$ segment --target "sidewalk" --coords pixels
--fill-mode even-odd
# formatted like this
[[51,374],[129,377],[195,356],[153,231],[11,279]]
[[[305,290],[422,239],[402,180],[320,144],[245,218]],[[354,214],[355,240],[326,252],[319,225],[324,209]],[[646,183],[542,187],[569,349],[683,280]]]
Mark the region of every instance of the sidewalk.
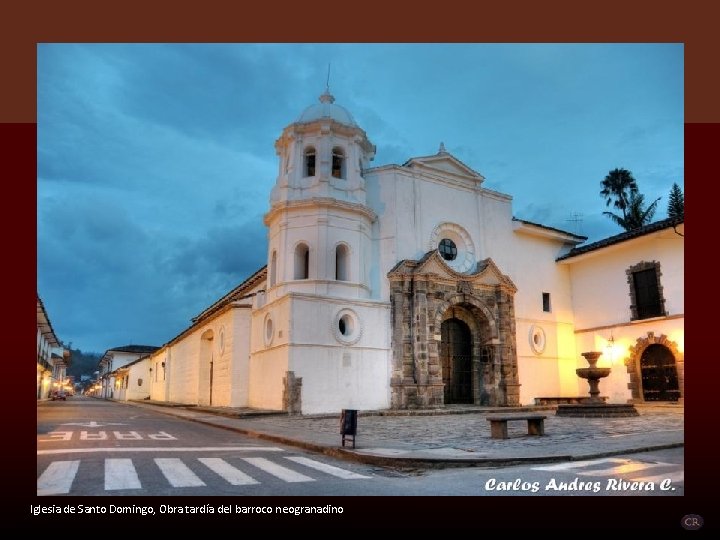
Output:
[[[640,416],[625,418],[578,418],[556,417],[553,406],[541,407],[496,408],[460,406],[431,411],[360,411],[358,417],[356,449],[341,446],[339,415],[289,416],[285,413],[247,409],[201,407],[159,402],[133,401],[124,403],[249,435],[261,439],[298,447],[335,457],[384,466],[409,467],[497,466],[531,462],[546,462],[591,459],[604,456],[680,447],[684,445],[684,409],[682,405],[637,405]],[[527,436],[527,422],[508,422],[510,439],[491,439],[487,415],[493,413],[525,412],[530,410],[546,415],[544,437]]]

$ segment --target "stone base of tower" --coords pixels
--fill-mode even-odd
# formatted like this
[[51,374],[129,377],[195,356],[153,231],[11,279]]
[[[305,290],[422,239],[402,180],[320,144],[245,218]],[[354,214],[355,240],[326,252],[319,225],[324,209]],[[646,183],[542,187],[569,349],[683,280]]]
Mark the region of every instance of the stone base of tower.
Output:
[[399,383],[391,383],[391,407],[394,409],[405,409],[436,408],[444,405],[444,384],[419,384],[411,382],[401,382]]

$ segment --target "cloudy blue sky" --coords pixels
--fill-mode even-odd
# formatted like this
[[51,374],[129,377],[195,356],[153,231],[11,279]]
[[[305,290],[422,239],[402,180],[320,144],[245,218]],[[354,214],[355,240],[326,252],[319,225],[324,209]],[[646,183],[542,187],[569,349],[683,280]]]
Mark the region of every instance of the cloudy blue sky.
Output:
[[[684,188],[683,135],[683,44],[39,44],[38,49],[38,213],[38,288],[59,338],[85,351],[101,351],[128,343],[162,345],[188,326],[191,318],[266,262],[266,237],[262,219],[278,167],[273,142],[325,88],[328,62],[331,66],[330,88],[339,104],[349,109],[377,148],[374,164],[402,163],[411,157],[434,154],[442,140],[448,151],[485,176],[485,187],[513,195],[514,216],[585,234],[590,241],[621,232],[602,212],[607,209],[599,193],[601,180],[615,166],[630,169],[648,200],[663,196],[655,219],[666,217],[667,195],[674,181]],[[583,215],[580,223],[571,220],[574,212]]]

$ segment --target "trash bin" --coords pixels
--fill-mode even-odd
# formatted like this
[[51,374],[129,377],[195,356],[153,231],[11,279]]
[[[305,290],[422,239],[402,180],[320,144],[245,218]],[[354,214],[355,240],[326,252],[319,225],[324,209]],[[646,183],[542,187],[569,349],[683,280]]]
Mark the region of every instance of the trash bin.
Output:
[[341,415],[341,424],[342,446],[345,446],[346,437],[352,437],[353,448],[355,448],[355,441],[357,429],[357,410],[349,409],[343,409]]

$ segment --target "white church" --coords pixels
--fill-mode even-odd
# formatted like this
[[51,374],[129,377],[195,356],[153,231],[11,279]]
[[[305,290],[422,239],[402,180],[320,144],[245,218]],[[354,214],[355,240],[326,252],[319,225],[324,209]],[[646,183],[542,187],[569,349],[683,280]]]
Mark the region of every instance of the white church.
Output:
[[609,402],[678,401],[684,398],[684,220],[665,220],[588,245],[584,237],[513,217],[511,196],[483,187],[484,177],[440,147],[436,155],[412,158],[401,165],[370,166],[376,149],[351,114],[326,91],[284,130],[274,145],[279,158],[278,173],[264,221],[268,231],[267,264],[194,318],[190,326],[135,367],[150,399],[192,404],[283,410],[300,414],[335,413],[345,408],[364,410],[444,407],[449,404],[508,406],[556,402],[588,394],[587,382],[576,377],[575,368],[587,366],[581,352],[603,351],[599,364],[613,369],[599,387]]

